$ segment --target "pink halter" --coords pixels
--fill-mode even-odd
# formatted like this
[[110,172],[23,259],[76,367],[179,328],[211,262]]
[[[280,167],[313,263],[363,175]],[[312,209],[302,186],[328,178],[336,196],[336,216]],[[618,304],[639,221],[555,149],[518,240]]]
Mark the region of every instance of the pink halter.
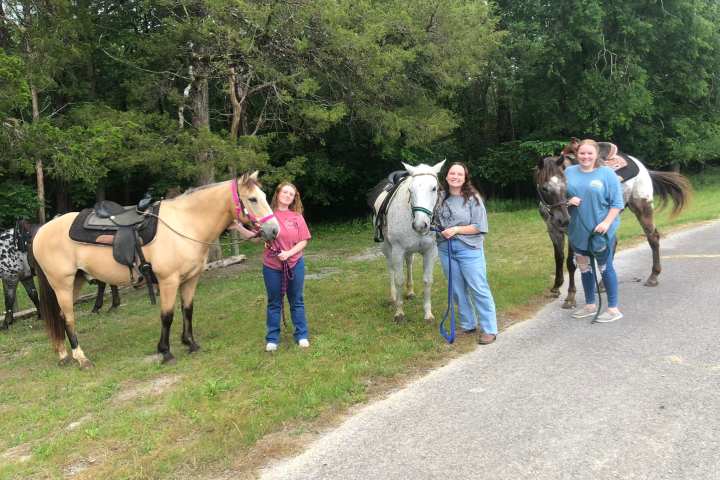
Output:
[[259,219],[253,215],[245,208],[243,203],[239,196],[237,186],[237,177],[231,181],[231,186],[232,198],[235,209],[235,214],[237,221],[241,222],[242,215],[247,216],[256,228],[265,223],[275,216],[273,212],[268,215]]

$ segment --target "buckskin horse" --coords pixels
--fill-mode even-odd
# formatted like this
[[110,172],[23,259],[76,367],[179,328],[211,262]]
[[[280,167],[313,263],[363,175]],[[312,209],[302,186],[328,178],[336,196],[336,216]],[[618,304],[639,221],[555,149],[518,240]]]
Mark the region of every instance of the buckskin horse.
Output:
[[[687,178],[676,172],[664,172],[648,170],[637,158],[626,154],[627,161],[635,162],[638,174],[622,182],[625,204],[633,213],[642,227],[652,252],[653,263],[650,275],[644,284],[648,286],[656,286],[661,272],[660,253],[660,235],[655,225],[653,199],[655,194],[659,195],[660,209],[670,201],[673,203],[672,216],[678,215],[688,203],[691,193],[691,186]],[[572,139],[559,156],[546,157],[538,161],[534,177],[539,198],[539,211],[547,226],[548,233],[553,244],[555,261],[555,280],[550,292],[553,297],[560,297],[559,290],[563,283],[564,244],[570,217],[567,206],[565,168],[576,163],[574,155],[578,139]],[[576,268],[573,257],[573,249],[568,240],[567,267],[569,275],[568,293],[562,308],[572,308],[576,306],[575,296],[576,290],[574,276]],[[611,144],[600,142],[600,161],[603,161],[603,153],[613,151]]]
[[[157,218],[157,230],[153,239],[141,245],[138,256],[150,264],[160,292],[161,333],[157,349],[162,356],[162,364],[173,363],[175,359],[170,350],[169,339],[177,293],[179,289],[182,303],[183,327],[181,339],[191,354],[200,348],[194,339],[192,326],[193,298],[208,255],[210,245],[234,222],[251,223],[266,242],[274,240],[279,231],[279,225],[257,180],[258,171],[232,180],[199,187],[170,200],[164,200],[154,205],[151,215]],[[113,249],[107,246],[75,242],[68,234],[79,213],[72,212],[52,220],[39,229],[32,243],[32,261],[36,262],[39,281],[40,307],[61,365],[70,364],[74,358],[82,369],[93,366],[79,345],[76,331],[73,301],[84,281],[94,278],[112,285],[129,285],[133,280],[132,270],[115,260]],[[66,350],[65,335],[68,339],[72,350],[72,357]]]

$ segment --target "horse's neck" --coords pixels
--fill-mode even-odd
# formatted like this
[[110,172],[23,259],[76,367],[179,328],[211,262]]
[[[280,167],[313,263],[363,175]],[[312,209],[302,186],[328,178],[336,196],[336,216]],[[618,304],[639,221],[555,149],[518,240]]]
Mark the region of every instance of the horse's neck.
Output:
[[229,205],[231,198],[230,187],[226,181],[218,184],[197,190],[168,201],[168,206],[177,211],[186,220],[186,224],[195,231],[198,240],[207,241],[215,241],[232,222],[232,215]]

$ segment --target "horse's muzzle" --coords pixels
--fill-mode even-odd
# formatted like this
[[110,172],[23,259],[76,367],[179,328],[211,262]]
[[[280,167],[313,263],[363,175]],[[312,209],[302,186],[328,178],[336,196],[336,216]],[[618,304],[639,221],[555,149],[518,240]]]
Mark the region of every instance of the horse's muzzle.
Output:
[[272,241],[276,238],[279,233],[279,225],[275,222],[265,222],[261,227],[260,234],[264,241]]
[[426,235],[429,233],[430,229],[430,224],[428,221],[424,220],[417,220],[412,223],[412,228],[418,233],[422,235]]

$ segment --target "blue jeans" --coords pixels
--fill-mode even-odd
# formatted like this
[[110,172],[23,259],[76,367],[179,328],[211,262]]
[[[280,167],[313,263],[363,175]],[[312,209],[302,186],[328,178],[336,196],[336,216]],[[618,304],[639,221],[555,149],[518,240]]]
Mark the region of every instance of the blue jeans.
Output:
[[[451,240],[453,249],[452,270],[452,278],[454,298],[459,308],[461,329],[470,330],[480,325],[483,331],[488,334],[498,334],[494,300],[488,284],[484,252],[482,248],[476,249],[467,245],[460,240]],[[448,278],[449,267],[448,248],[448,242],[441,242],[438,246],[438,253],[445,276]]]
[[[597,264],[600,270],[602,278],[606,291],[609,309],[618,307],[618,283],[616,271],[614,270],[613,261],[615,242],[614,237],[608,240],[608,248],[601,254],[596,257]],[[581,278],[584,291],[585,299],[586,304],[596,304],[595,292],[596,288],[596,284],[594,270],[594,264],[591,269],[586,272],[581,272]],[[577,254],[590,257],[590,252],[579,250],[575,250]]]
[[[288,281],[287,290],[287,295],[292,320],[294,327],[294,338],[296,342],[308,338],[308,331],[304,303],[304,260],[302,257],[295,266],[291,269],[292,279]],[[282,270],[276,270],[263,265],[263,275],[268,297],[266,322],[267,326],[266,342],[278,344],[280,339],[282,298],[281,294]]]

